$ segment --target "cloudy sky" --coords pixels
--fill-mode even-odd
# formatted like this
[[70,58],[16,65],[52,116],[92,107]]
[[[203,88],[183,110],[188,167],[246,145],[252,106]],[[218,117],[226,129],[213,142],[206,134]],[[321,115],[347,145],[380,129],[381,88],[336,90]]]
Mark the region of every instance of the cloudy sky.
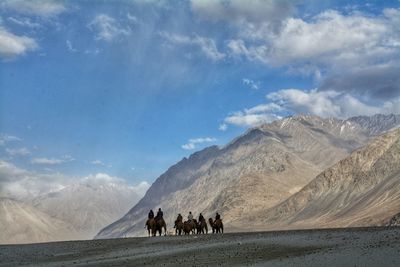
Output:
[[143,181],[150,183],[171,165],[194,151],[213,144],[222,145],[241,133],[247,128],[293,114],[302,113],[343,118],[380,113],[400,113],[400,1],[332,1],[190,0],[50,1],[2,0],[0,6],[0,187],[15,188],[43,180],[50,188],[37,186],[36,192],[58,188],[70,180],[102,174],[124,180],[133,185],[139,185]]

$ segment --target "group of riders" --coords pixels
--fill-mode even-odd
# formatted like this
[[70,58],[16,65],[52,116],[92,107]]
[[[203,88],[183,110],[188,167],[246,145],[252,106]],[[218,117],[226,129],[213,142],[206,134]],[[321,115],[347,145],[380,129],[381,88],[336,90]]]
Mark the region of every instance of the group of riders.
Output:
[[[208,229],[206,220],[200,212],[198,220],[194,219],[192,212],[190,211],[187,217],[187,221],[183,221],[183,216],[179,213],[175,222],[174,226],[176,235],[181,235],[183,232],[185,235],[190,233],[195,234],[197,229],[197,234],[204,233],[208,233]],[[148,219],[146,222],[146,226],[150,237],[151,233],[154,237],[158,231],[161,236],[162,232],[162,229],[164,229],[164,234],[166,234],[166,225],[163,216],[163,211],[159,208],[155,217],[153,210],[150,210],[148,214]],[[212,233],[223,233],[223,225],[221,217],[217,211],[214,221],[212,218],[209,218],[209,223],[212,229]]]

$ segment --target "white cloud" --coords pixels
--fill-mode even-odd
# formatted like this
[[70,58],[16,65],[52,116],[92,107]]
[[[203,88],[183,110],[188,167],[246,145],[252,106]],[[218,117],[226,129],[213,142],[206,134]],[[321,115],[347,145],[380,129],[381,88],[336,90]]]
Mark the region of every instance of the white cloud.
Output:
[[278,112],[283,110],[283,108],[279,105],[275,103],[267,103],[269,104],[264,104],[258,105],[249,109],[245,109],[244,112],[246,114],[256,114],[268,112]]
[[57,165],[73,161],[74,159],[74,158],[68,155],[66,155],[61,158],[33,158],[31,161],[32,164],[43,165]]
[[275,30],[286,17],[293,13],[294,9],[293,5],[290,1],[272,0],[268,1],[260,0],[249,0],[245,1],[241,0],[191,0],[191,7],[193,12],[201,19],[214,21],[221,20],[227,21],[239,25],[247,25],[251,27],[255,24],[261,24]]
[[0,145],[3,145],[9,142],[21,141],[23,140],[18,137],[9,135],[0,133]]
[[223,124],[220,124],[218,129],[221,131],[226,131],[228,129],[228,125],[225,123],[221,123]]
[[128,12],[127,15],[128,20],[132,21],[133,23],[137,23],[138,21],[137,17],[133,15]]
[[267,98],[278,103],[287,110],[296,113],[300,113],[317,115],[323,117],[329,117],[346,118],[359,115],[371,115],[384,112],[381,108],[369,105],[360,101],[360,100],[348,94],[334,91],[318,91],[316,90],[304,91],[296,89],[287,89],[268,94]]
[[267,103],[269,104],[264,104],[256,106],[252,108],[241,111],[235,112],[228,116],[224,120],[225,125],[229,124],[244,127],[255,127],[265,123],[268,123],[277,119],[281,119],[281,116],[275,114],[283,110],[281,106],[275,103]]
[[96,174],[91,174],[78,180],[79,184],[81,184],[88,185],[92,187],[103,186],[122,186],[126,189],[128,189],[135,192],[138,196],[142,197],[151,185],[148,182],[144,181],[141,182],[136,185],[129,185],[126,180],[123,179],[123,178],[112,176],[108,174],[104,173],[98,173]]
[[347,118],[362,115],[387,114],[400,114],[400,96],[384,102],[379,105],[373,105],[362,101],[354,96],[347,93],[339,92],[330,90],[326,91],[319,91],[315,89],[307,91],[296,89],[284,89],[267,95],[267,99],[272,102],[266,104],[260,105],[247,109],[243,111],[235,112],[228,116],[224,120],[224,124],[229,125],[233,125],[245,127],[253,127],[279,119],[288,114],[310,114],[324,117]]
[[111,164],[107,164],[103,162],[100,160],[94,160],[90,162],[91,164],[95,165],[102,166],[110,168],[113,166]]
[[141,182],[136,185],[129,185],[124,179],[103,173],[91,174],[84,177],[75,177],[63,175],[59,173],[47,173],[45,174],[26,170],[18,167],[11,163],[1,160],[0,161],[0,197],[7,197],[19,199],[28,199],[39,196],[39,195],[59,191],[69,186],[74,185],[102,186],[103,185],[111,186],[116,185],[121,185],[135,192],[142,197],[149,187],[150,185],[145,181]]
[[252,89],[254,90],[258,90],[260,87],[260,83],[258,82],[256,82],[250,79],[244,78],[242,80],[243,84],[247,85],[248,86]]
[[245,126],[253,126],[289,113],[308,113],[325,117],[330,116],[345,118],[358,115],[370,115],[378,113],[399,113],[398,107],[400,96],[399,84],[400,48],[400,9],[384,9],[382,14],[373,16],[357,12],[353,12],[345,15],[333,10],[328,10],[308,19],[294,18],[285,18],[282,22],[281,27],[275,32],[263,24],[250,24],[237,25],[238,34],[226,42],[230,57],[243,57],[251,61],[256,61],[272,66],[288,66],[288,74],[313,75],[319,89],[309,90],[290,89],[280,90],[267,96],[269,101],[281,107],[281,110],[264,110],[259,106],[232,114],[225,118],[224,123]]
[[167,6],[172,2],[168,0],[130,0],[133,2],[137,4],[146,5],[153,5],[159,7],[165,7]]
[[73,53],[77,52],[77,49],[73,47],[73,46],[70,40],[66,40],[66,44],[68,51]]
[[224,122],[227,124],[230,124],[238,126],[247,127],[255,127],[281,118],[280,116],[273,114],[262,113],[258,114],[248,114],[241,112],[237,112],[225,118]]
[[9,154],[11,156],[26,156],[30,154],[30,152],[27,148],[23,147],[25,148],[11,149],[6,149],[7,154]]
[[24,18],[8,17],[7,20],[17,25],[24,27],[26,27],[36,29],[34,28],[39,28],[42,26],[38,23],[34,22],[30,19],[28,18]]
[[35,40],[29,37],[25,36],[19,36],[12,33],[8,31],[0,25],[0,57],[5,58],[13,58],[13,57],[25,54],[26,52],[36,50],[38,46]]
[[10,9],[17,12],[30,15],[37,15],[43,17],[49,17],[54,16],[66,11],[67,9],[63,2],[64,1],[50,0],[37,0],[33,1],[21,0],[3,0],[0,6],[1,7],[6,9]]
[[222,60],[226,55],[218,50],[217,46],[214,40],[213,39],[204,37],[198,36],[191,37],[177,34],[173,34],[165,32],[160,32],[160,36],[164,38],[172,44],[181,45],[191,45],[199,47],[206,57],[214,61]]
[[365,16],[359,13],[348,15],[343,15],[336,11],[328,10],[314,17],[309,22],[299,18],[289,18],[284,21],[279,31],[275,33],[262,29],[263,25],[254,28],[252,37],[234,38],[228,42],[228,46],[233,56],[244,56],[249,59],[273,65],[300,64],[312,64],[328,68],[353,67],[363,64],[372,64],[399,58],[400,44],[400,34],[396,29],[397,18],[400,17],[398,10],[386,10],[383,16],[377,17]]
[[181,147],[186,150],[191,150],[195,149],[195,144],[191,143],[188,143],[181,146]]
[[131,32],[129,28],[124,28],[113,18],[109,16],[104,14],[100,14],[95,17],[88,25],[89,29],[96,32],[96,38],[97,40],[101,40],[109,42],[114,41],[122,36],[126,36],[130,35]]
[[11,163],[1,160],[0,161],[0,196],[7,197],[23,198],[28,197],[35,196],[41,194],[59,190],[69,183],[70,179],[60,174],[42,174],[25,170],[17,167]]
[[206,143],[210,143],[218,141],[216,140],[218,139],[211,137],[206,137],[204,138],[199,138],[189,139],[188,143],[185,144],[181,146],[183,149],[188,150],[192,150],[196,148],[198,144]]

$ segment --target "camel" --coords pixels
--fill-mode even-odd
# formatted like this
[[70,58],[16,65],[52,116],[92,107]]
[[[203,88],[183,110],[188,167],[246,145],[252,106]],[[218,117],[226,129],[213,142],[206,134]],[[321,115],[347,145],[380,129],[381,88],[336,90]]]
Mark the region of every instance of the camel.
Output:
[[197,234],[206,234],[208,233],[208,229],[207,224],[205,219],[204,219],[200,222],[198,222],[196,226],[197,230]]
[[183,223],[184,227],[183,225],[183,230],[185,235],[189,235],[190,233],[195,234],[196,222],[197,221],[193,219],[192,221],[186,221]]
[[191,224],[187,221],[186,220],[183,224],[183,231],[185,235],[189,235],[192,230]]
[[156,220],[155,219],[155,223],[153,229],[152,227],[152,232],[153,236],[156,236],[156,233],[159,232],[159,236],[163,235],[162,234],[162,230],[164,227],[164,234],[165,236],[167,232],[166,225],[166,224],[163,218],[161,218]]
[[209,218],[209,223],[212,228],[212,232],[215,233],[223,233],[223,224],[221,219],[220,219],[213,221],[213,219],[211,218]]
[[150,218],[152,219],[149,219],[146,221],[146,225],[145,226],[147,227],[148,233],[149,238],[152,233],[153,235],[153,230],[155,227],[155,222],[154,218]]
[[175,235],[181,235],[184,228],[184,222],[183,224],[182,220],[176,220],[175,223]]

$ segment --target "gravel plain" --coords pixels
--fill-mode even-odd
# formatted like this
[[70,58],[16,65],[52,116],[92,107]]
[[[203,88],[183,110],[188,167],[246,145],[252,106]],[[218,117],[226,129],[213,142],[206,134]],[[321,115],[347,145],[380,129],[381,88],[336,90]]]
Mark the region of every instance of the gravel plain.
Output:
[[152,266],[300,266],[400,266],[400,228],[393,228],[356,228],[286,231],[264,232],[215,234],[186,236],[166,236],[146,238],[128,238],[101,240],[75,241],[19,245],[0,245],[0,266]]

